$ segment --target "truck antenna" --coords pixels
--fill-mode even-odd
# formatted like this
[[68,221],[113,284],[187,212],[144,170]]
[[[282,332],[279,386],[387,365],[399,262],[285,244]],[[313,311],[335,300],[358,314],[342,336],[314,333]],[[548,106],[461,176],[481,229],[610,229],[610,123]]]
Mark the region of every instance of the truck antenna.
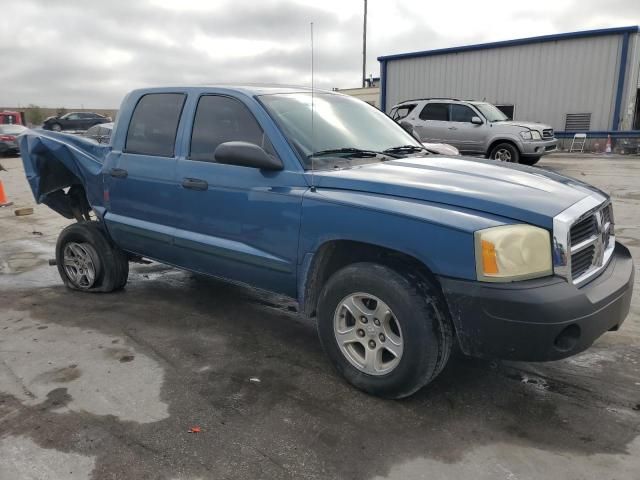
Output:
[[310,190],[315,193],[316,189],[314,179],[314,146],[315,142],[314,129],[314,117],[315,113],[314,106],[314,39],[314,35],[313,28],[314,24],[312,21],[310,24],[310,32],[311,54],[311,186]]

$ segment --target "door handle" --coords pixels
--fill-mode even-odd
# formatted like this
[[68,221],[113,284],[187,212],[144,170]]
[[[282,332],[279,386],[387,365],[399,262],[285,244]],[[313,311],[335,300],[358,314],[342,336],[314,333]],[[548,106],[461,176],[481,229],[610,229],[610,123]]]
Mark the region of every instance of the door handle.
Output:
[[110,174],[112,177],[119,178],[125,178],[129,175],[128,174],[127,170],[118,168],[113,168],[110,170]]
[[208,189],[208,182],[204,180],[193,178],[184,178],[182,182],[182,186],[187,189],[197,190],[200,191],[204,191]]
[[447,128],[450,130],[457,130],[458,128],[454,126],[450,127]]

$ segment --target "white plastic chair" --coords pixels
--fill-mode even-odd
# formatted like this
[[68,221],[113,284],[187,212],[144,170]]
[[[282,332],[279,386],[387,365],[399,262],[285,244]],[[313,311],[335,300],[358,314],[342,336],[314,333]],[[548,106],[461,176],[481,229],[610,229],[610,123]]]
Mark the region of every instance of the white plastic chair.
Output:
[[[582,153],[584,149],[586,143],[587,135],[586,133],[575,133],[569,151],[570,153],[574,151]],[[575,146],[575,151],[574,149]]]

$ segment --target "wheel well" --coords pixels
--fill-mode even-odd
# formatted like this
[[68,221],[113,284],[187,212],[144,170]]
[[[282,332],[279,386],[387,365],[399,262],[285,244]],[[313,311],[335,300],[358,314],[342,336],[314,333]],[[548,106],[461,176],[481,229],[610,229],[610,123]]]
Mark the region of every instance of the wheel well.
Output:
[[323,286],[334,273],[347,265],[360,262],[371,262],[380,263],[393,268],[406,271],[416,276],[418,281],[426,279],[436,286],[442,295],[442,290],[435,276],[421,261],[407,254],[388,248],[362,242],[343,240],[338,240],[325,243],[319,248],[314,257],[306,277],[303,302],[300,306],[307,315],[311,317],[315,316],[318,299]]
[[520,150],[517,145],[513,140],[505,139],[497,139],[499,140],[494,140],[490,145],[486,153],[486,155],[487,159],[490,155],[493,149],[496,146],[501,143],[507,143],[511,145],[521,154]]

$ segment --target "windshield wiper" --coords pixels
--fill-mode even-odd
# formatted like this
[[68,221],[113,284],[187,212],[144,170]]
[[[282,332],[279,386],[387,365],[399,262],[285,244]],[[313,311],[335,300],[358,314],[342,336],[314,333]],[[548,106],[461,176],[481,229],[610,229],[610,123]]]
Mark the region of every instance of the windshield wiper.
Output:
[[374,157],[378,155],[384,155],[384,153],[370,150],[367,150],[350,147],[344,147],[342,148],[330,149],[314,152],[308,155],[307,158],[323,156],[332,155],[338,155],[340,154],[355,158],[358,157],[362,158],[369,157]]
[[419,146],[415,145],[402,145],[400,146],[392,147],[387,149],[383,151],[384,154],[405,153],[412,153],[422,151],[428,152],[428,150],[424,147]]

